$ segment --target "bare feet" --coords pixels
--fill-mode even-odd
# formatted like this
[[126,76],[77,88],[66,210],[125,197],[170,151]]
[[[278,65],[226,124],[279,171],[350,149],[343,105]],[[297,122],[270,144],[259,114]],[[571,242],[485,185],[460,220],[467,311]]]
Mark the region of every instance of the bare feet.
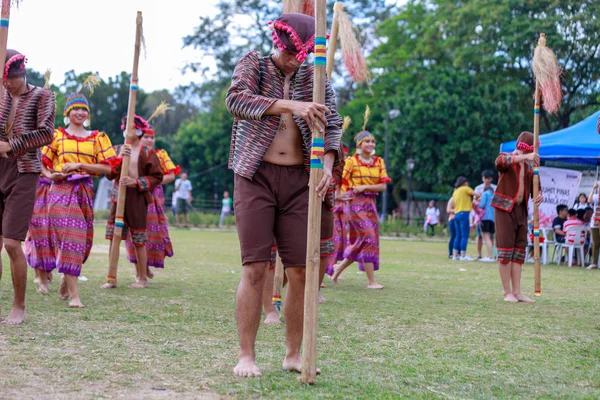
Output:
[[53,278],[53,276],[52,272],[48,272],[47,278],[48,282],[52,282]]
[[318,298],[318,302],[320,303],[324,303],[328,300],[322,296],[320,292],[319,293]]
[[331,275],[331,280],[334,285],[338,283],[338,280],[341,272],[339,270],[339,265],[337,264],[335,264],[333,268],[334,268],[334,272],[332,276]]
[[586,269],[590,270],[594,269],[598,269],[598,266],[596,264],[593,264],[589,265]]
[[266,324],[270,325],[274,325],[281,324],[281,321],[278,313],[274,311],[267,314],[265,319],[264,322]]
[[129,288],[136,289],[138,289],[147,288],[149,285],[148,281],[139,281],[129,285]]
[[153,279],[155,275],[151,270],[150,267],[147,267],[147,278],[149,279]]
[[518,302],[533,303],[536,301],[534,300],[529,298],[519,293],[515,293],[514,296],[518,301]]
[[102,285],[100,288],[105,289],[116,288],[117,286],[117,285],[116,281],[109,281]]
[[69,307],[72,308],[84,308],[84,306],[81,302],[79,298],[73,298],[69,303]]
[[234,369],[234,375],[241,377],[262,377],[262,372],[257,366],[254,359],[249,357],[245,357],[240,359],[238,363]]
[[370,284],[366,287],[368,287],[368,289],[379,290],[383,289],[384,287],[385,286],[375,283],[374,284]]
[[16,308],[14,306],[7,318],[3,321],[2,322],[3,324],[12,325],[22,324],[24,321],[25,312],[24,308]]
[[326,284],[322,283],[320,284],[320,288],[326,288],[327,287]]
[[37,292],[43,294],[48,294],[48,286],[49,285],[40,283]]
[[61,300],[68,300],[69,298],[68,288],[66,282],[64,278],[61,279],[61,284],[59,288],[59,296]]
[[[300,356],[296,356],[298,357],[287,357],[284,359],[282,369],[286,371],[301,373],[302,365],[302,361]],[[319,375],[321,371],[317,368],[316,372],[318,376]]]
[[520,301],[511,293],[506,293],[504,297],[504,301],[513,303],[517,303]]

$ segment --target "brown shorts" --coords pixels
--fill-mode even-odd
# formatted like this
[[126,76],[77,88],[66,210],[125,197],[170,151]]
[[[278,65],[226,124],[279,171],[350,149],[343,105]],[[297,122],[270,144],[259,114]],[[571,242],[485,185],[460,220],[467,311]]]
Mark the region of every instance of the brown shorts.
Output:
[[297,166],[281,166],[262,162],[258,168],[252,180],[247,179],[235,174],[234,179],[234,204],[236,223],[240,243],[243,266],[255,262],[269,262],[271,258],[271,249],[275,238],[282,261],[285,266],[305,266],[306,260],[306,248],[308,216],[308,183],[309,177],[303,165]]
[[18,173],[17,159],[0,158],[0,234],[5,238],[24,241],[26,238],[36,198],[36,190],[39,177],[39,173]]
[[[131,234],[131,240],[134,245],[138,247],[144,246],[147,240],[147,234],[146,230],[147,224],[147,215],[148,205],[144,193],[133,187],[126,188],[126,196],[124,216],[124,226],[121,237],[125,239],[129,230]],[[107,223],[105,239],[112,240],[114,236],[116,209],[116,202],[112,202]]]
[[528,230],[527,223],[527,207],[523,204],[516,204],[510,213],[499,209],[495,209],[495,221],[496,239],[498,255],[498,262],[506,264],[513,262],[519,264],[524,264],[527,245],[527,234]]
[[[321,215],[321,231],[320,252],[321,258],[324,258],[332,256],[334,252],[333,233],[333,212],[329,206],[324,203],[323,204]],[[271,250],[270,269],[275,269],[276,263],[277,248],[274,243]]]

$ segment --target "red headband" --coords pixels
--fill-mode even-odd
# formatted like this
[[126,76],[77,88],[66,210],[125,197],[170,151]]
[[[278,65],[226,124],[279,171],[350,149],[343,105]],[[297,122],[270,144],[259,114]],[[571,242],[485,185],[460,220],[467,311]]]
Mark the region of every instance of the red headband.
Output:
[[[516,148],[523,151],[527,152],[531,152],[534,151],[534,146],[532,145],[530,145],[524,142],[518,142]],[[538,140],[538,146],[539,148],[540,143]]]
[[23,62],[19,68],[20,69],[25,69],[25,65],[27,62],[27,58],[23,55],[21,54],[17,54],[13,56],[5,63],[4,73],[4,77],[3,79],[5,83],[8,78],[9,72],[9,70],[13,64],[19,61],[23,61]]

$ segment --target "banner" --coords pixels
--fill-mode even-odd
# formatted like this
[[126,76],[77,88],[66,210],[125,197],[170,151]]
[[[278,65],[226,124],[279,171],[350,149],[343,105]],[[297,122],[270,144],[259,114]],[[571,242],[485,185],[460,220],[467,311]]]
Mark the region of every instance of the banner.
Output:
[[[543,202],[539,207],[540,228],[551,228],[552,221],[557,215],[556,206],[562,204],[566,205],[571,209],[579,193],[579,188],[582,176],[581,172],[571,170],[545,167],[539,167],[539,173],[543,196]],[[529,209],[531,214],[533,213],[533,204],[530,199]]]

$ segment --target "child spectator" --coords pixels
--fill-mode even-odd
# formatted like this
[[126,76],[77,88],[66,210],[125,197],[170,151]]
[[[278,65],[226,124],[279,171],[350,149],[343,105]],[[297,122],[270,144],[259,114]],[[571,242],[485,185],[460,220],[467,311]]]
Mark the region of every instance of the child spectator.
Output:
[[429,202],[429,206],[426,211],[426,219],[427,231],[430,231],[430,235],[433,237],[435,234],[435,226],[438,224],[439,220],[440,213],[439,209],[435,206],[435,202],[436,201],[432,200]]
[[588,200],[586,194],[582,193],[580,193],[578,197],[573,206],[573,209],[577,210],[584,209],[588,207]]
[[480,200],[479,205],[480,208],[485,211],[480,224],[484,243],[486,246],[488,256],[480,260],[484,262],[495,262],[493,251],[492,237],[495,232],[495,227],[494,208],[491,204],[494,193],[494,188],[490,185],[485,187]]
[[557,209],[557,217],[553,221],[552,225],[555,235],[555,243],[564,243],[565,237],[564,224],[568,216],[568,206],[564,205],[558,205],[556,209]]
[[[578,239],[575,233],[572,228],[584,225],[583,216],[586,210],[581,210],[569,209],[568,212],[569,218],[564,222],[563,226],[563,230],[566,234],[565,243],[579,245],[584,244],[584,237],[582,238],[584,234],[583,232]],[[581,219],[577,218],[581,215]]]

